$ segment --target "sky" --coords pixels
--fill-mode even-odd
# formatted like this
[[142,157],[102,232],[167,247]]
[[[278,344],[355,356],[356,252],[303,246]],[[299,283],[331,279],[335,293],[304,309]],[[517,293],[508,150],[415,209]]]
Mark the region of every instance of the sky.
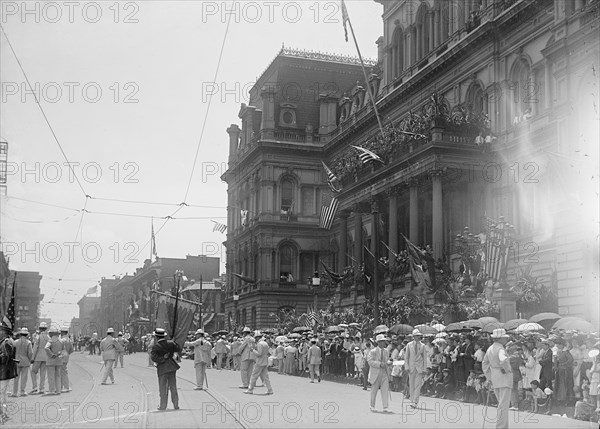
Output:
[[[182,257],[201,254],[220,257],[222,273],[225,267],[224,235],[213,231],[213,221],[226,223],[227,186],[219,177],[227,169],[228,137],[225,130],[233,123],[241,125],[237,116],[241,103],[248,103],[248,88],[268,66],[282,46],[356,56],[355,44],[345,42],[339,1],[173,1],[0,2],[2,33],[0,37],[0,137],[8,142],[7,197],[0,198],[0,242],[13,270],[41,272],[42,316],[63,325],[78,315],[77,301],[101,279],[132,273],[151,255],[149,243],[153,224],[158,257]],[[345,1],[363,57],[377,58],[376,39],[382,35],[382,5],[369,0]]]

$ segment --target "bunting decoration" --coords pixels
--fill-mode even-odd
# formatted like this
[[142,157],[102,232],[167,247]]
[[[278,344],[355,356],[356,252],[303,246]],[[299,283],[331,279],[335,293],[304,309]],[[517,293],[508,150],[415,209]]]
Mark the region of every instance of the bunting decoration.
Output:
[[357,146],[352,145],[352,147],[360,151],[359,157],[362,163],[366,164],[371,161],[377,161],[383,164],[384,164],[384,162],[378,155],[371,151],[367,149]]

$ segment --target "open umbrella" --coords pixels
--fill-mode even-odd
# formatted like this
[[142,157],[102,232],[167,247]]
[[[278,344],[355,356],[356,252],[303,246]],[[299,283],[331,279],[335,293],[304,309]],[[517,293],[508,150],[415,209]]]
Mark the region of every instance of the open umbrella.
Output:
[[405,324],[399,324],[392,326],[389,330],[389,332],[398,335],[404,335],[411,334],[413,330],[413,327],[409,325]]
[[347,326],[352,327],[358,327],[362,326],[358,323],[354,322],[351,323]]
[[226,330],[220,330],[215,332],[211,335],[213,336],[222,335],[227,335],[229,332]]
[[275,339],[276,342],[287,342],[288,340],[289,339],[285,336],[277,336]]
[[446,328],[446,332],[456,332],[469,331],[470,329],[465,327],[463,324],[465,322],[454,322],[449,324]]
[[478,319],[484,326],[486,323],[495,322],[499,322],[499,320],[497,318],[489,316],[484,316],[486,317],[481,317]]
[[373,333],[374,335],[383,334],[387,333],[389,330],[389,328],[385,325],[379,325],[374,329]]
[[539,324],[534,322],[528,322],[518,326],[518,327],[513,331],[518,333],[531,332],[545,330],[545,328]]
[[543,312],[530,317],[528,321],[532,322],[539,323],[543,321],[553,320],[557,320],[561,318],[561,316],[555,313],[551,312]]
[[491,333],[496,329],[504,328],[504,324],[500,322],[487,322],[489,323],[485,323],[482,329],[482,332]]
[[518,326],[528,322],[528,320],[526,319],[513,319],[504,323],[504,329],[507,331],[513,330],[517,328]]
[[415,329],[417,329],[424,335],[434,335],[438,333],[438,331],[434,328],[431,326],[422,324],[420,325],[415,326]]
[[437,340],[443,339],[444,337],[448,336],[448,333],[446,332],[439,332],[439,333],[435,335],[436,339],[436,340],[433,341],[435,342]]
[[326,328],[325,332],[328,333],[340,332],[343,330],[337,326],[328,326],[330,327]]
[[553,329],[574,330],[585,332],[596,332],[599,330],[598,327],[583,319],[574,317],[566,317],[557,321],[552,327]]
[[483,328],[483,324],[481,321],[477,320],[468,320],[464,322],[463,321],[463,326],[467,328],[474,329],[479,329]]
[[292,333],[287,335],[287,337],[290,339],[297,339],[301,337],[302,336],[298,333]]
[[312,331],[312,329],[308,327],[304,326],[298,326],[300,327],[293,328],[292,332],[297,333],[301,333],[305,332]]
[[268,328],[261,331],[264,334],[271,334],[271,335],[279,333],[279,331],[275,328]]
[[441,332],[445,330],[446,328],[446,326],[440,323],[439,323],[432,325],[432,328],[436,329],[437,332]]
[[344,329],[349,327],[349,325],[347,324],[342,323],[342,324],[337,325],[341,328],[345,328]]

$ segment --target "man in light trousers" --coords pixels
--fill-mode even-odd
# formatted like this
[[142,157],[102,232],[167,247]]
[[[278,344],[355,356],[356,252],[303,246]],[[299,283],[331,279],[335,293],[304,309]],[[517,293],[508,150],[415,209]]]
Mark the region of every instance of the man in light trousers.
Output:
[[[17,369],[17,376],[14,380],[13,389],[13,393],[11,396],[16,397],[18,393],[22,396],[26,396],[26,386],[32,358],[33,358],[33,351],[31,342],[28,338],[29,334],[29,330],[25,327],[20,330],[20,338],[15,341],[14,343],[16,351],[16,360],[18,360]],[[20,392],[19,389],[19,383],[20,385]]]
[[252,351],[255,346],[255,340],[253,336],[252,331],[248,328],[243,328],[245,329],[241,332],[246,335],[240,347],[239,352],[241,356],[241,377],[242,383],[239,388],[249,389],[250,377],[253,371],[256,359]]
[[253,352],[256,357],[256,362],[253,369],[248,389],[243,393],[248,394],[253,394],[253,390],[256,384],[257,379],[260,377],[263,383],[267,388],[267,395],[273,394],[273,392],[268,372],[268,358],[270,354],[269,346],[259,331],[255,331],[254,337],[257,342]]
[[418,329],[414,329],[412,335],[414,340],[407,344],[405,355],[405,367],[407,368],[409,375],[409,400],[413,403],[409,405],[413,408],[417,408],[421,390],[424,382],[424,374],[426,369],[427,355],[427,350],[425,346],[421,341],[422,337],[422,333]]
[[116,340],[114,337],[114,328],[108,328],[106,337],[100,342],[100,349],[103,361],[104,361],[104,371],[101,384],[106,386],[107,382],[106,382],[109,377],[114,385],[113,365],[116,359],[116,349],[117,345]]
[[[44,388],[46,376],[46,369],[47,355],[45,351],[45,346],[49,339],[47,332],[47,325],[45,322],[41,322],[39,328],[40,333],[34,341],[33,348],[33,364],[31,368],[32,384],[32,390],[29,394],[44,394]],[[39,372],[39,391],[38,388],[38,382],[37,378]]]
[[67,366],[69,361],[69,357],[73,352],[73,343],[68,334],[68,328],[64,327],[61,330],[61,340],[64,344],[64,352],[62,356],[62,366],[60,371],[61,379],[61,385],[62,387],[61,392],[64,393],[71,391],[69,379]]
[[203,387],[206,375],[206,368],[211,362],[211,356],[212,344],[205,338],[205,334],[202,329],[198,329],[195,334],[196,336],[196,340],[192,342],[184,342],[185,347],[194,347],[194,363],[196,375],[196,386],[193,390],[203,390]]
[[494,329],[491,337],[494,342],[488,349],[482,363],[482,369],[487,379],[491,381],[498,403],[496,429],[508,429],[508,417],[511,393],[513,384],[513,376],[509,358],[504,347],[509,339],[505,329]]
[[375,411],[377,391],[381,390],[381,394],[384,413],[390,413],[389,406],[389,386],[390,366],[392,363],[387,347],[387,340],[385,334],[379,334],[376,338],[377,346],[372,349],[369,353],[367,359],[369,366],[369,382],[372,384],[370,400],[370,409],[373,413]]
[[309,382],[314,383],[315,375],[317,376],[319,382],[321,381],[320,372],[319,368],[322,362],[321,352],[321,348],[317,344],[317,340],[312,338],[310,348],[308,349],[307,360],[311,381]]

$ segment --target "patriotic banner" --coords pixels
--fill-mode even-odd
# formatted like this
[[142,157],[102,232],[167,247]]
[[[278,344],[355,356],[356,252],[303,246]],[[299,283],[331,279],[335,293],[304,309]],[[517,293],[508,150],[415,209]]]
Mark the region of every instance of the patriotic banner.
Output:
[[[186,339],[189,331],[193,329],[195,315],[197,314],[198,308],[201,304],[197,302],[191,301],[180,297],[177,301],[177,324],[173,341],[182,346]],[[155,290],[150,291],[157,295],[157,304],[159,309],[157,312],[157,327],[163,327],[169,333],[173,332],[173,325],[176,297],[166,293]]]
[[2,324],[9,328],[12,332],[15,330],[16,317],[15,310],[15,297],[16,281],[17,273],[15,270],[14,276],[10,302],[5,315],[3,317]]
[[378,155],[371,151],[367,149],[357,146],[352,145],[352,147],[360,151],[359,157],[362,163],[366,164],[371,161],[377,161],[382,163],[383,164],[384,162]]
[[[408,254],[409,265],[412,278],[417,284],[425,290],[430,291],[433,289],[432,284],[432,279],[429,272],[430,267],[425,268],[426,260],[425,262],[423,252],[403,235],[402,235],[406,243]],[[432,271],[435,268],[431,267]]]
[[96,285],[90,288],[86,291],[86,295],[95,294],[96,294],[98,289],[98,285]]
[[213,220],[211,220],[214,224],[213,228],[213,232],[216,231],[223,233],[226,231],[228,225],[220,223]]
[[345,41],[348,42],[348,32],[346,23],[349,21],[349,17],[346,6],[344,0],[341,0],[341,8],[343,25],[345,36]]
[[335,186],[334,182],[338,182],[339,181],[337,177],[327,165],[322,161],[322,164],[326,172],[327,176],[327,181],[329,186],[332,191],[337,193],[341,192],[341,189],[339,189]]
[[339,201],[334,196],[328,206],[323,205],[321,208],[320,222],[319,226],[324,229],[330,230],[336,215],[339,204]]
[[493,280],[498,281],[502,275],[504,267],[508,265],[508,256],[510,244],[506,232],[507,224],[503,222],[497,222],[486,216],[484,218],[484,228],[486,232],[483,236],[483,240],[484,255],[482,259],[486,272]]
[[343,280],[343,276],[339,274],[334,272],[322,261],[320,261],[322,265],[326,272],[333,282],[338,283],[339,283]]

